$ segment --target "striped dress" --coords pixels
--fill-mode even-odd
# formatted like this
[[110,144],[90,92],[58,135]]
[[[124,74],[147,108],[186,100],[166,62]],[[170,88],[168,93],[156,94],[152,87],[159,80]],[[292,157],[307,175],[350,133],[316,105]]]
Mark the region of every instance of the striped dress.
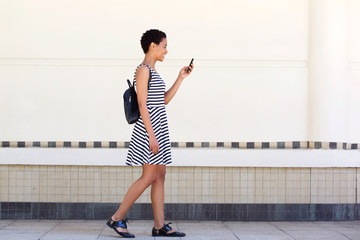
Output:
[[[146,66],[150,69],[151,75],[150,87],[148,91],[147,106],[150,116],[151,123],[157,140],[159,144],[159,151],[157,154],[153,154],[149,149],[149,136],[146,130],[141,116],[135,124],[132,134],[129,146],[126,162],[127,165],[143,165],[147,163],[153,165],[165,165],[171,163],[171,154],[169,133],[164,99],[165,91],[165,83],[157,72],[150,68],[152,67]],[[136,80],[135,78],[136,72],[135,70],[134,79],[134,84],[136,87]],[[136,70],[141,66],[140,65]]]

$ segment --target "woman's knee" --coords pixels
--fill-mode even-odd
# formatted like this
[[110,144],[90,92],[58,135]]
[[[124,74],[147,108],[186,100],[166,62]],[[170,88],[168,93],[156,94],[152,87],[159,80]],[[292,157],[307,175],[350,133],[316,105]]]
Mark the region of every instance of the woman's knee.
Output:
[[146,182],[150,185],[156,181],[160,181],[164,182],[165,180],[166,170],[166,166],[158,165],[156,166],[146,166],[144,169],[142,177]]
[[157,178],[156,180],[161,181],[165,182],[163,181],[165,181],[166,169],[167,168],[163,167],[158,171]]

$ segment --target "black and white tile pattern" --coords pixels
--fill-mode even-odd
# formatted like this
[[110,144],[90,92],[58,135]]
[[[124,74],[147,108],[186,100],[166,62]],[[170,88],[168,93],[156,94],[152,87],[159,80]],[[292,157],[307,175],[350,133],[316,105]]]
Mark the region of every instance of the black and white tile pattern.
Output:
[[[360,144],[358,143],[329,142],[312,141],[281,141],[277,142],[171,142],[171,148],[220,148],[243,149],[332,149],[355,150],[360,150]],[[1,141],[0,147],[5,148],[29,148],[33,147],[46,148],[129,148],[129,141],[122,142],[116,141],[66,141]]]

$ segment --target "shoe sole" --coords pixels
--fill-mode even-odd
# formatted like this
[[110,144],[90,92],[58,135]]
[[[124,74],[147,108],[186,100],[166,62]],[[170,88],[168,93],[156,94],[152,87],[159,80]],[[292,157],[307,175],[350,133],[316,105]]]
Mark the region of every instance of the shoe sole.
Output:
[[151,235],[154,237],[180,237],[181,238],[182,237],[186,237],[186,235],[182,236],[172,235]]
[[123,238],[135,238],[135,236],[132,237],[126,236],[121,235],[121,232],[118,231],[108,222],[105,224],[112,229],[119,235]]

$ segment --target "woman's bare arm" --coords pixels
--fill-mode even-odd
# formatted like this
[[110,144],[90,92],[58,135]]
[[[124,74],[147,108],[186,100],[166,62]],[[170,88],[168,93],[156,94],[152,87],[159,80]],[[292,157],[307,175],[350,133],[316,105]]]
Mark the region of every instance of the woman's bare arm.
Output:
[[185,78],[192,72],[193,68],[193,63],[192,65],[189,72],[187,72],[188,66],[182,68],[176,80],[172,86],[169,90],[165,92],[165,104],[168,104],[172,99],[175,95],[181,84],[184,78]]

